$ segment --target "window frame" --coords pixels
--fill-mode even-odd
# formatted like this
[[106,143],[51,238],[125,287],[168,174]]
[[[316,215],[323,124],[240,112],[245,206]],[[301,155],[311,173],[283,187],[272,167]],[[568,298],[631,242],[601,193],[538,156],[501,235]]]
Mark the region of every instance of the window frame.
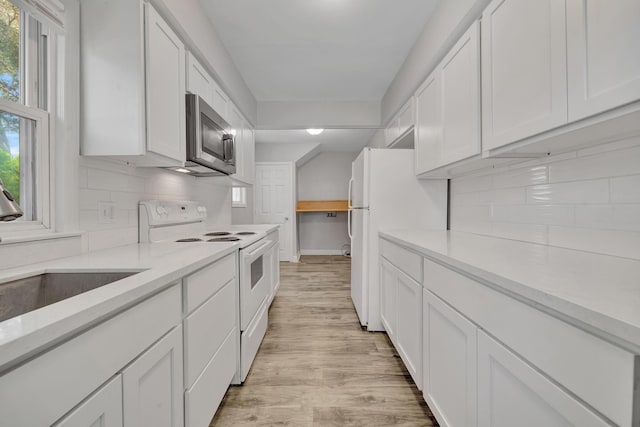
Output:
[[[234,186],[232,188],[232,195],[231,199],[232,203],[232,208],[245,208],[248,206],[247,199],[247,191],[246,187]],[[234,193],[235,191],[239,191],[240,196],[241,194],[240,200],[236,201],[234,197]]]
[[58,62],[54,32],[49,22],[43,20],[20,0],[8,0],[21,9],[20,43],[21,67],[20,95],[19,102],[0,98],[0,111],[33,121],[35,125],[35,144],[30,151],[36,153],[31,160],[34,174],[33,185],[24,193],[35,201],[35,220],[20,220],[0,223],[0,237],[19,237],[55,231],[53,191],[55,187],[54,164],[54,140],[51,121],[52,111],[56,105],[54,101],[55,94],[50,84],[56,84],[56,67]]

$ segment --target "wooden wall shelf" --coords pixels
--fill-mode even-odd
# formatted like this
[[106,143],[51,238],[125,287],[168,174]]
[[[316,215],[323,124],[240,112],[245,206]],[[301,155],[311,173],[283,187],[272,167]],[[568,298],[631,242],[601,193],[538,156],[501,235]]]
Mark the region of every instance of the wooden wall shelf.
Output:
[[348,200],[301,200],[297,202],[296,211],[297,213],[314,212],[344,212],[348,211]]

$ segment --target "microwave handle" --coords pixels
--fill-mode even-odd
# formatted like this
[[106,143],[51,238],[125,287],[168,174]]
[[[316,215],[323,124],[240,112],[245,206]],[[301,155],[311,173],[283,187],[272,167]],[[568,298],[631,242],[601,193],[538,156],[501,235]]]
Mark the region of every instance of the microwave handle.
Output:
[[225,163],[230,164],[234,164],[235,160],[234,140],[234,136],[231,134],[223,134],[223,151],[224,159]]

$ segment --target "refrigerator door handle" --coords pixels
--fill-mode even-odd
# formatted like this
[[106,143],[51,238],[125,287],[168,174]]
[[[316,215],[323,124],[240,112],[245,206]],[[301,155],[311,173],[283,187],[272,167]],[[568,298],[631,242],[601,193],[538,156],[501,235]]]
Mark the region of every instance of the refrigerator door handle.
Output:
[[348,234],[350,239],[353,240],[353,238],[351,226],[351,216],[353,211],[350,208],[348,211]]
[[352,188],[354,180],[352,176],[349,181],[348,194],[348,209],[352,209],[353,208],[352,201]]

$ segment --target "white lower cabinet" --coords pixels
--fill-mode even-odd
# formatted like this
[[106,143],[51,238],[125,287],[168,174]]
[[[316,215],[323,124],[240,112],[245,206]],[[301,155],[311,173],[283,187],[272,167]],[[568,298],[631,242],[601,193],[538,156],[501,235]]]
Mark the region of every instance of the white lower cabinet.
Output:
[[396,340],[395,328],[396,314],[396,291],[397,283],[394,269],[392,265],[383,258],[380,258],[380,282],[381,298],[380,302],[381,308],[381,320],[386,332],[393,343],[395,344]]
[[392,264],[384,257],[380,257],[381,317],[384,328],[418,388],[422,390],[422,337],[421,333],[422,301],[422,286],[403,271]]
[[570,395],[482,331],[478,332],[478,427],[540,427],[565,427],[569,426],[592,427],[601,427],[610,425]]
[[396,301],[397,306],[396,327],[397,342],[396,346],[397,350],[418,388],[422,389],[422,352],[421,327],[422,305],[422,286],[413,280],[403,272],[398,270],[397,280]]
[[61,420],[55,423],[53,427],[123,427],[122,388],[122,376],[118,374],[88,398]]
[[152,426],[157,427],[178,427],[183,426],[183,375],[182,342],[182,326],[177,326],[143,354],[124,370],[122,374],[123,382],[123,411],[124,427]]
[[[475,325],[455,311],[425,288],[423,292],[423,395],[441,427],[476,427],[476,352],[477,330]],[[513,426],[520,425],[516,422]]]

